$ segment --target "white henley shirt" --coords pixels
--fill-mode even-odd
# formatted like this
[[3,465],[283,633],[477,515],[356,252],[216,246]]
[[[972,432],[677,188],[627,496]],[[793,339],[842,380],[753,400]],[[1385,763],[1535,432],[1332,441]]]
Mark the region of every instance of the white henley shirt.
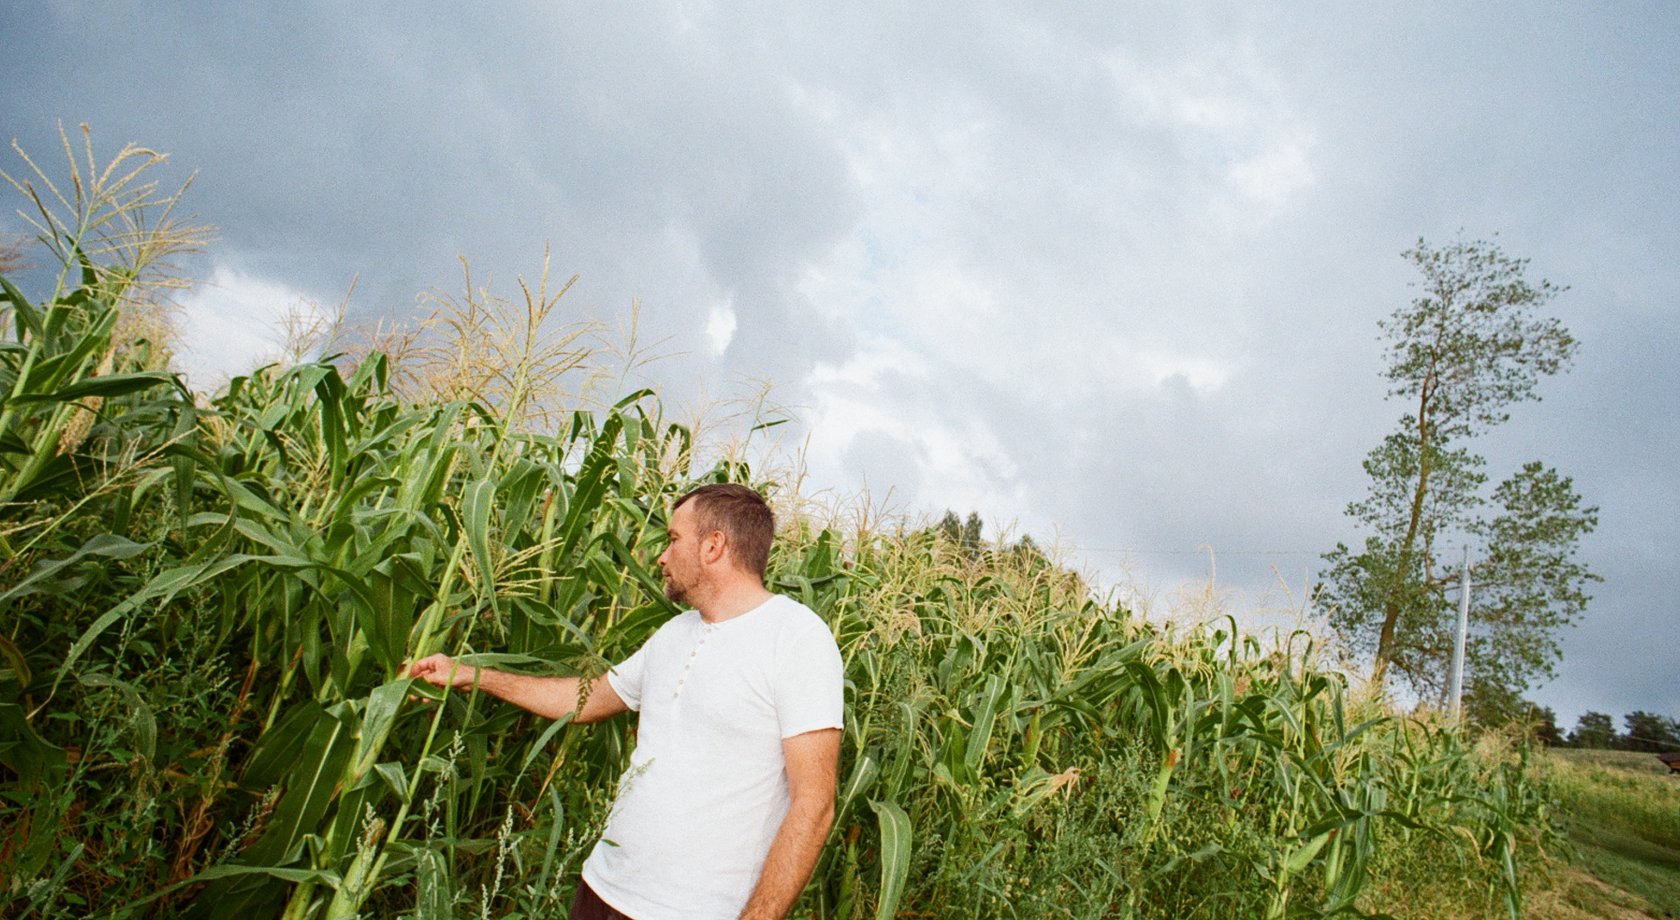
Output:
[[696,610],[680,614],[661,626],[636,653],[608,673],[607,679],[629,708],[640,713],[637,742],[602,837],[583,866],[583,877],[606,903],[636,920],[734,920],[750,895],[790,801],[781,741],[812,730],[843,727],[843,664],[830,629],[812,610],[790,599],[776,595],[751,611],[718,624],[706,624]]

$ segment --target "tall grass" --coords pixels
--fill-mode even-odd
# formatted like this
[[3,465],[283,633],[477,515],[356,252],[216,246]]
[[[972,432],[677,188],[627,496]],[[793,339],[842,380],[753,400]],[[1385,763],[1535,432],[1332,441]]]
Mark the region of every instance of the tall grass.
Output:
[[[1544,762],[1552,790],[1562,810],[1569,845],[1564,851],[1574,864],[1590,872],[1597,880],[1584,883],[1568,866],[1556,865],[1546,901],[1550,905],[1577,906],[1602,914],[1610,912],[1610,906],[1636,905],[1655,917],[1680,911],[1680,784],[1652,754],[1630,751],[1548,750]],[[1564,909],[1557,909],[1557,916],[1570,916]]]
[[1269,653],[1228,625],[1167,637],[1036,552],[998,549],[973,558],[932,531],[882,521],[841,532],[797,511],[804,499],[736,460],[699,461],[694,430],[665,418],[655,393],[634,392],[601,409],[568,408],[557,377],[589,369],[590,350],[558,313],[564,288],[539,281],[510,302],[472,292],[445,314],[458,332],[496,346],[451,373],[373,350],[342,367],[329,361],[259,369],[202,403],[169,375],[97,357],[124,353],[115,322],[140,275],[101,267],[86,235],[107,208],[141,209],[144,198],[92,197],[86,219],[41,224],[45,247],[78,279],[35,301],[8,283],[3,288],[16,339],[0,348],[1,643],[0,706],[0,910],[8,916],[539,916],[563,910],[633,742],[628,720],[579,730],[462,692],[419,707],[402,663],[439,649],[503,667],[597,676],[672,613],[653,572],[670,499],[699,481],[746,480],[773,494],[787,521],[771,562],[774,586],[815,608],[834,628],[847,666],[847,718],[836,828],[799,911],[812,917],[1313,917],[1397,911],[1410,882],[1449,864],[1458,883],[1431,907],[1520,916],[1524,863],[1546,818],[1522,752],[1478,753],[1457,733],[1351,702],[1338,676],[1317,668],[1306,639]]

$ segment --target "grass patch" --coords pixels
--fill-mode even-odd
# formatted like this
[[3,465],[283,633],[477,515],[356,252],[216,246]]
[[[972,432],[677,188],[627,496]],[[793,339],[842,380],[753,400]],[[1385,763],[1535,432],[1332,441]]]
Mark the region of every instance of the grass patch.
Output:
[[[1567,870],[1559,874],[1559,905],[1581,908],[1589,916],[1621,916],[1680,917],[1680,777],[1669,777],[1667,768],[1649,753],[1585,750],[1551,750],[1546,758],[1575,868],[1591,875],[1591,879]],[[1573,916],[1561,910],[1552,916]]]

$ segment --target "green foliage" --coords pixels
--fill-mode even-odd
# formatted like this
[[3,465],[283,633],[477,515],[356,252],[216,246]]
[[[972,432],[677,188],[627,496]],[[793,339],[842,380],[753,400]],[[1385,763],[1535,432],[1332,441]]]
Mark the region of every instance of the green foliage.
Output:
[[1604,713],[1589,710],[1579,717],[1576,728],[1570,733],[1570,743],[1572,747],[1589,748],[1610,748],[1616,746],[1619,739],[1614,722],[1610,716]]
[[1627,714],[1624,718],[1626,728],[1625,739],[1627,749],[1654,753],[1680,750],[1680,720],[1670,719],[1657,714],[1641,710],[1637,710]]
[[1510,404],[1536,398],[1537,381],[1567,368],[1578,344],[1558,320],[1535,314],[1562,290],[1544,280],[1533,286],[1525,278],[1528,260],[1508,258],[1494,243],[1461,240],[1436,248],[1421,240],[1403,255],[1421,273],[1423,294],[1379,325],[1390,341],[1385,376],[1391,383],[1390,395],[1416,402],[1421,407],[1414,420],[1430,432],[1423,441],[1449,441],[1505,422]]
[[[744,464],[696,462],[694,432],[663,419],[653,394],[636,393],[601,411],[532,409],[546,362],[535,342],[555,300],[538,287],[494,398],[403,400],[387,357],[259,369],[202,404],[171,380],[87,358],[110,351],[127,275],[85,270],[80,284],[36,303],[5,289],[16,340],[0,349],[0,491],[8,555],[0,567],[0,599],[8,613],[0,649],[0,912],[8,916],[551,916],[564,909],[634,740],[628,719],[577,730],[466,692],[439,693],[400,677],[404,662],[438,649],[496,666],[597,676],[672,613],[654,570],[669,500],[698,481],[752,480]],[[1460,733],[1354,703],[1298,635],[1276,652],[1227,628],[1164,636],[1053,564],[1035,547],[953,554],[948,533],[867,530],[850,535],[787,514],[770,564],[774,587],[812,606],[833,626],[847,666],[848,703],[836,827],[800,910],[812,917],[1317,917],[1399,911],[1398,882],[1447,862],[1470,887],[1454,894],[1464,915],[1520,914],[1524,860],[1544,833],[1547,805],[1521,751],[1478,755]],[[80,411],[96,420],[69,439]]]
[[983,549],[982,536],[983,521],[977,512],[970,512],[966,520],[961,520],[955,512],[947,509],[937,527],[938,532],[953,546],[957,548],[966,557],[972,559],[978,557]]
[[1598,509],[1584,506],[1570,479],[1533,461],[1497,487],[1493,498],[1498,514],[1475,527],[1485,549],[1482,561],[1472,574],[1477,585],[1473,610],[1479,623],[1467,655],[1482,680],[1505,687],[1526,688],[1536,676],[1551,678],[1559,656],[1557,632],[1577,620],[1589,603],[1584,586],[1598,579],[1574,555],[1580,540],[1596,527]]
[[1613,717],[1605,713],[1594,711],[1585,712],[1579,718],[1576,727],[1569,737],[1569,745],[1577,748],[1611,749],[1652,753],[1680,751],[1680,719],[1674,719],[1643,710],[1636,710],[1623,716],[1626,733],[1618,733]]
[[1567,367],[1577,343],[1557,320],[1535,315],[1559,291],[1548,282],[1528,283],[1525,260],[1510,259],[1491,243],[1459,241],[1437,249],[1421,241],[1404,255],[1423,275],[1423,293],[1381,325],[1387,338],[1390,395],[1411,401],[1415,407],[1363,463],[1370,480],[1370,494],[1346,510],[1368,534],[1357,549],[1341,544],[1327,555],[1320,600],[1354,651],[1370,656],[1379,685],[1392,669],[1419,697],[1443,702],[1456,628],[1459,574],[1448,546],[1458,540],[1477,544],[1470,641],[1465,656],[1469,682],[1519,695],[1536,679],[1550,676],[1560,655],[1556,631],[1580,618],[1588,600],[1584,587],[1597,578],[1574,556],[1579,540],[1597,525],[1597,509],[1583,504],[1570,479],[1536,461],[1525,465],[1484,498],[1484,461],[1462,443],[1507,419],[1511,404],[1536,398],[1538,381]]
[[1564,746],[1567,740],[1558,724],[1555,711],[1550,707],[1530,706],[1532,733],[1535,741],[1548,748]]
[[1499,683],[1480,676],[1470,681],[1465,691],[1463,702],[1463,715],[1470,725],[1482,731],[1519,731],[1546,747],[1562,744],[1564,740],[1557,725],[1555,712],[1551,708],[1540,706],[1522,697]]
[[1049,572],[1061,579],[1068,580],[1077,594],[1085,593],[1084,583],[1077,574],[1055,565],[1030,535],[1024,535],[1014,542],[988,547],[982,539],[984,521],[977,512],[970,512],[965,520],[948,508],[935,528],[922,533],[937,534],[945,548],[953,549],[959,558],[970,563],[1001,564],[1031,572]]

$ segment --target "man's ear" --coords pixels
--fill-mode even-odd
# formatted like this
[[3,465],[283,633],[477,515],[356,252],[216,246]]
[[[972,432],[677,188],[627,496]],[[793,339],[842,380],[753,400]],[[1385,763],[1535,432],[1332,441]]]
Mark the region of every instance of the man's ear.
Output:
[[727,553],[727,536],[722,530],[715,530],[705,536],[702,541],[700,549],[702,561],[708,563],[714,563],[722,561]]

